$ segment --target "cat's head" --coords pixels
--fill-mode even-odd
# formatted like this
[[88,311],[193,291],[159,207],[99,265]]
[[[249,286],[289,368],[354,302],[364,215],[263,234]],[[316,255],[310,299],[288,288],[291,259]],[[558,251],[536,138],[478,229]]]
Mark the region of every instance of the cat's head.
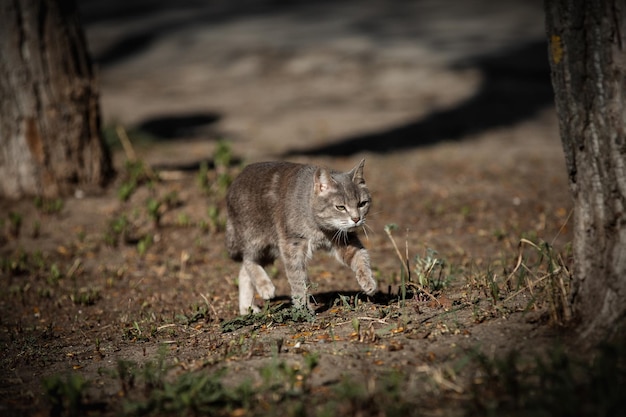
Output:
[[314,195],[312,203],[313,214],[321,227],[328,230],[350,231],[363,225],[371,204],[371,198],[363,176],[364,159],[349,172],[336,172],[321,168],[317,169],[314,176]]

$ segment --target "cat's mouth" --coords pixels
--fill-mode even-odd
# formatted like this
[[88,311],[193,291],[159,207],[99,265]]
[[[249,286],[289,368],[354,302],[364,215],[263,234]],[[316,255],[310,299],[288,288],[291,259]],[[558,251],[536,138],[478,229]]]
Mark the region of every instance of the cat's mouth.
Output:
[[342,228],[344,231],[348,232],[352,232],[356,231],[365,225],[363,220],[360,221],[346,226]]

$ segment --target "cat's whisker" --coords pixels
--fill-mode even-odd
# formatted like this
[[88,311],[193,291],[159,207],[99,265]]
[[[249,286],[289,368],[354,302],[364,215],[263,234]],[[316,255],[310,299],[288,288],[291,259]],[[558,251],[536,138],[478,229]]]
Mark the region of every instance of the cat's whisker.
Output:
[[362,225],[362,229],[364,233],[367,240],[369,241],[369,237],[367,233],[366,225],[364,222]]
[[364,224],[363,227],[368,229],[374,236],[376,233],[375,229],[374,229],[368,225],[366,224]]
[[336,242],[337,243],[339,243],[341,237],[342,239],[343,235],[343,231],[341,229],[337,229],[333,235],[332,240]]
[[363,229],[363,233],[365,233],[365,239],[370,240],[370,238],[367,234],[367,229],[365,228],[365,224],[362,224],[361,226]]

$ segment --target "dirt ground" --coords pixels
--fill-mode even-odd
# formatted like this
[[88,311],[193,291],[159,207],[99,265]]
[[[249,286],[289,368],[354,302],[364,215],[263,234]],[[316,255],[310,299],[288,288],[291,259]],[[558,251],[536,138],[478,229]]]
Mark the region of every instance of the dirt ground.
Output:
[[[246,2],[247,9],[235,8],[228,2],[109,2],[87,1],[82,4],[89,43],[99,67],[104,123],[110,139],[117,125],[125,126],[139,158],[156,173],[144,172],[126,202],[119,198],[131,175],[125,165],[128,154],[112,139],[118,176],[102,195],[77,195],[60,201],[0,201],[4,233],[0,239],[2,294],[0,298],[0,412],[4,415],[43,415],[51,408],[41,381],[50,376],[78,374],[89,383],[85,401],[94,406],[90,413],[119,414],[126,394],[118,378],[109,376],[123,360],[141,364],[156,358],[161,347],[176,373],[227,368],[226,383],[258,378],[258,370],[276,358],[300,366],[314,353],[318,361],[309,378],[310,389],[326,389],[347,377],[374,383],[392,368],[414,375],[415,395],[425,399],[418,413],[432,415],[462,415],[469,392],[455,366],[474,348],[493,358],[512,349],[535,353],[564,337],[550,316],[549,300],[528,284],[542,276],[542,265],[521,276],[517,267],[519,239],[549,243],[567,264],[571,203],[545,59],[541,2],[388,2],[371,0],[356,2]],[[219,181],[234,177],[242,164],[267,159],[286,159],[348,170],[364,156],[366,180],[374,198],[365,241],[381,292],[370,300],[360,293],[351,272],[323,254],[316,254],[308,268],[318,312],[313,322],[266,320],[225,328],[237,315],[237,265],[228,259],[223,244],[224,188]],[[414,281],[419,262],[433,249],[445,264],[443,289],[434,285],[410,291],[406,303],[402,299],[402,264],[384,227],[396,224],[393,236],[402,257],[408,256]],[[289,301],[289,289],[280,263],[273,270],[278,295],[271,309]],[[234,162],[225,168],[215,157],[220,142],[229,144]],[[525,264],[539,265],[531,244],[522,244]]]

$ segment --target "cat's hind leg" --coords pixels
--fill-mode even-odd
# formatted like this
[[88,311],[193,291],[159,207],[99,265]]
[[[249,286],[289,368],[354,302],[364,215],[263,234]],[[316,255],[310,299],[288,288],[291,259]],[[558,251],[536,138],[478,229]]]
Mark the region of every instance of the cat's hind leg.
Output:
[[276,288],[265,271],[262,266],[255,262],[247,260],[248,261],[244,261],[243,265],[251,279],[254,286],[259,294],[264,300],[268,300],[274,298],[274,294],[276,293]]
[[253,303],[254,297],[254,292],[255,288],[251,278],[244,263],[241,268],[239,274],[239,306],[240,314],[243,315],[249,314],[250,310],[255,313],[259,312],[261,310]]
[[257,263],[252,261],[246,260],[243,265],[247,272],[253,285],[260,296],[265,300],[269,300],[275,297],[275,287],[263,267]]
[[254,299],[255,289],[264,300],[268,300],[274,297],[275,293],[275,287],[264,269],[258,264],[249,260],[244,260],[239,275],[239,308],[242,315],[248,314],[250,310],[254,313],[260,312],[259,307],[254,304]]

